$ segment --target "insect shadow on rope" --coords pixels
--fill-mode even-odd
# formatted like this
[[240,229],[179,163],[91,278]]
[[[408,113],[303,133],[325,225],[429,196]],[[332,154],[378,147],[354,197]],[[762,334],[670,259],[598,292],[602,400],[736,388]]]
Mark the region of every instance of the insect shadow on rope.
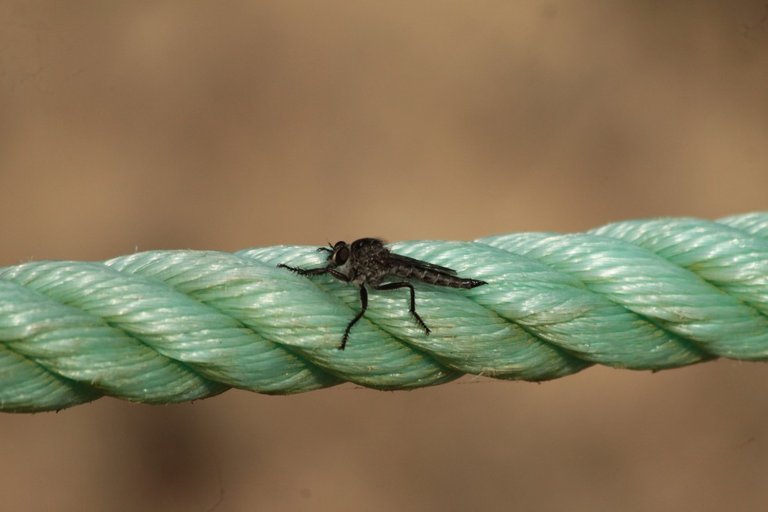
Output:
[[431,331],[416,310],[414,286],[403,279],[387,282],[388,278],[411,279],[434,285],[456,288],[471,289],[488,283],[484,281],[459,277],[453,269],[393,253],[386,248],[382,240],[374,238],[362,238],[349,244],[343,241],[339,241],[327,247],[322,247],[317,250],[328,253],[327,265],[321,268],[305,269],[279,264],[278,268],[285,268],[300,275],[309,277],[328,274],[341,281],[356,284],[359,288],[361,309],[347,325],[343,335],[339,349],[344,350],[352,328],[364,315],[368,306],[368,292],[366,285],[376,290],[392,290],[402,288],[408,288],[410,292],[410,312],[427,336]]

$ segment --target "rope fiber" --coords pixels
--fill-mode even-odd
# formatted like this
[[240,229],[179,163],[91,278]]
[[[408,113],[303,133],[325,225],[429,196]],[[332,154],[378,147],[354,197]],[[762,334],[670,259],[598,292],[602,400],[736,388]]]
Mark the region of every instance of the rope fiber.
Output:
[[488,281],[487,285],[462,291],[415,282],[417,310],[432,331],[428,337],[408,313],[408,289],[370,293],[368,312],[353,328],[345,351],[337,350],[346,325],[360,308],[358,288],[325,275],[310,279],[276,267],[280,263],[306,268],[324,266],[327,255],[307,246],[273,246],[230,253],[185,250],[140,252],[103,262],[41,261],[0,268],[0,412],[32,412],[62,409],[106,396],[153,404],[181,402],[213,396],[232,387],[270,394],[291,394],[332,386],[346,381],[381,390],[408,389],[445,383],[468,373],[496,378],[540,381],[570,375],[594,364],[639,370],[675,368],[720,357],[756,361],[768,359],[768,211],[708,221],[689,218],[667,218],[618,222],[580,234],[528,233],[495,236],[470,242],[418,241],[391,244],[393,252],[453,268],[460,276]]

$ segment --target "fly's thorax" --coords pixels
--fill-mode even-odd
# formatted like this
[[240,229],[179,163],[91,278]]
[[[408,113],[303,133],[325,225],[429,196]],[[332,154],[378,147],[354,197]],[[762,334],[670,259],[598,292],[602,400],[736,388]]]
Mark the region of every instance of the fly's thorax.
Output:
[[354,243],[352,253],[350,258],[352,266],[353,280],[358,284],[369,283],[367,284],[376,285],[380,283],[388,273],[389,267],[387,257],[389,252],[380,240],[376,239],[363,239]]
[[366,284],[374,286],[379,284],[389,272],[384,258],[377,257],[374,253],[367,252],[362,254],[353,254],[349,261],[347,275],[350,276],[352,282],[359,285]]
[[386,269],[382,268],[367,268],[360,273],[357,279],[365,283],[375,286],[381,284],[390,273]]

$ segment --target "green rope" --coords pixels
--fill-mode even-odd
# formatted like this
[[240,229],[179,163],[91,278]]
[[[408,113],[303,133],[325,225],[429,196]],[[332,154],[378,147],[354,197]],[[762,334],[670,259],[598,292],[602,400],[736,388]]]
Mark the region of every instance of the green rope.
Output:
[[470,242],[427,241],[394,243],[394,251],[456,269],[463,276],[485,280],[490,284],[466,291],[416,283],[418,310],[433,332],[427,337],[409,315],[406,292],[371,293],[368,313],[353,329],[346,351],[337,350],[344,328],[359,307],[358,289],[327,276],[309,279],[275,267],[279,263],[309,268],[323,265],[326,256],[311,246],[279,246],[245,250],[233,254],[207,251],[151,251],[116,258],[103,263],[45,261],[0,268],[0,411],[26,412],[61,409],[106,395],[146,403],[180,402],[211,396],[232,387],[272,394],[299,393],[348,381],[379,389],[407,389],[444,383],[467,373],[506,379],[545,380],[572,374],[595,363],[639,370],[674,368],[720,357],[744,360],[768,360],[768,216],[768,212],[730,217],[714,222],[683,218],[631,221],[607,225],[584,234],[525,233],[492,237]]

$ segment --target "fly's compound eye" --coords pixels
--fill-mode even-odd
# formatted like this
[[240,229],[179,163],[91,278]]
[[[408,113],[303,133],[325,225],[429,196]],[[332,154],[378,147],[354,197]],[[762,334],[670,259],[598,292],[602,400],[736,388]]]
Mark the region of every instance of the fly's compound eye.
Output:
[[345,246],[337,247],[333,254],[332,258],[335,265],[340,266],[345,264],[348,260],[350,255],[350,251],[348,247],[344,245]]

